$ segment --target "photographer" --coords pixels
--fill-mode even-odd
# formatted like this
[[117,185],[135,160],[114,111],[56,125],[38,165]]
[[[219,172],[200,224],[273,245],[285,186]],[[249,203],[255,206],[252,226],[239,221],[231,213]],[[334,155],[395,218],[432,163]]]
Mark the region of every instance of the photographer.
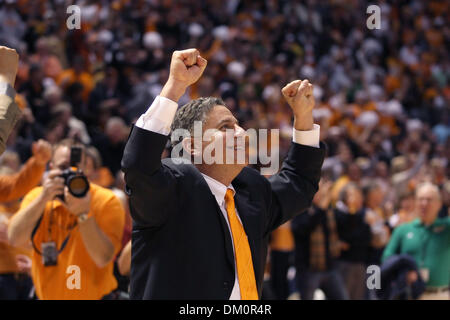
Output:
[[[32,256],[32,276],[38,299],[100,299],[111,292],[118,286],[113,274],[113,260],[121,245],[125,214],[117,197],[110,191],[94,184],[89,184],[80,171],[85,167],[85,151],[83,146],[74,144],[73,140],[65,139],[54,146],[49,172],[42,186],[34,189],[25,196],[20,211],[11,219],[8,231],[8,238],[11,244],[17,246],[26,246],[31,238],[34,250]],[[84,182],[89,189],[77,194],[78,189],[85,187]],[[77,171],[67,171],[74,166],[78,166]]]

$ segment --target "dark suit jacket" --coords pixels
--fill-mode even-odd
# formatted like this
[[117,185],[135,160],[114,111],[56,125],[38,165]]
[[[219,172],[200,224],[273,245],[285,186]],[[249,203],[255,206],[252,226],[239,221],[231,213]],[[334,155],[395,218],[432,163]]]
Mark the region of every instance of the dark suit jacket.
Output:
[[[196,167],[190,164],[176,164],[170,159],[161,160],[160,158],[168,137],[134,126],[127,143],[122,161],[122,166],[125,173],[126,191],[129,196],[131,213],[133,220],[131,280],[131,299],[229,299],[234,284],[235,272],[232,243],[227,224],[213,195],[204,179]],[[235,202],[249,241],[259,295],[261,295],[264,269],[270,232],[289,219],[309,207],[317,188],[325,152],[324,145],[320,149],[293,143],[288,156],[283,165],[280,173],[267,180],[255,170],[245,167],[232,183],[236,191]]]

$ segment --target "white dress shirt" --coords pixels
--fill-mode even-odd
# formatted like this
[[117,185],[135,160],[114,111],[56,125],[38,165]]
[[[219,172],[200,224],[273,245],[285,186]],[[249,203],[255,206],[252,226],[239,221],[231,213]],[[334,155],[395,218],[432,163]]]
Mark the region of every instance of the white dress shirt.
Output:
[[[157,96],[156,98],[146,112],[140,116],[136,123],[137,127],[164,135],[170,135],[170,128],[179,104],[165,97]],[[235,191],[231,183],[228,187],[216,180],[202,173],[202,174],[212,193],[214,195],[228,226],[232,242],[233,240],[226,210],[225,203],[225,196],[227,188],[231,188],[235,195]],[[304,145],[319,147],[320,131],[320,126],[315,123],[313,129],[309,131],[300,131],[293,128],[293,142]],[[230,300],[240,300],[241,298],[238,278],[235,265],[235,281],[230,298]],[[236,212],[240,222],[242,222],[236,207]],[[232,243],[233,252],[234,255],[234,243]]]

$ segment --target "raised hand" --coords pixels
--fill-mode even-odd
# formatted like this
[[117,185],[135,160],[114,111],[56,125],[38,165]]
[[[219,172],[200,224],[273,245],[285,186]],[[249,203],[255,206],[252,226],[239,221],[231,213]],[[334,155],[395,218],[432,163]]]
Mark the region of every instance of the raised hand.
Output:
[[48,161],[50,161],[52,153],[52,149],[51,144],[46,141],[41,139],[32,144],[32,152],[37,162],[43,165],[46,165]]
[[169,77],[173,79],[184,83],[188,86],[194,83],[199,79],[206,67],[207,63],[206,59],[202,58],[198,50],[196,49],[186,49],[188,50],[175,51],[172,56],[171,64],[170,69],[170,73]]
[[170,68],[169,78],[160,95],[168,98],[176,102],[184,93],[186,89],[200,78],[207,65],[207,60],[201,57],[199,51],[196,49],[187,49],[180,51],[175,51],[172,56]]
[[315,195],[313,199],[313,203],[317,206],[323,210],[327,210],[329,207],[330,202],[331,204],[331,189],[333,184],[332,181],[321,179],[319,183],[319,189],[317,193]]
[[298,130],[313,130],[313,120],[312,111],[314,107],[315,103],[313,93],[313,85],[307,80],[295,80],[286,85],[282,90],[282,93],[286,101],[289,105],[293,111],[295,120],[294,127]]
[[18,68],[19,56],[15,50],[4,46],[0,46],[0,81],[5,82],[9,84],[14,87],[15,80]]

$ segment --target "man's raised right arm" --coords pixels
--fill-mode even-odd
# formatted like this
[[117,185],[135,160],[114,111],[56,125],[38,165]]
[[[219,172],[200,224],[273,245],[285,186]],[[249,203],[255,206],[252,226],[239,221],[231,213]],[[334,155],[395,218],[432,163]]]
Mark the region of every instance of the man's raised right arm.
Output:
[[178,106],[178,101],[185,92],[187,88],[199,79],[207,65],[207,61],[199,55],[198,49],[188,49],[181,51],[175,51],[172,56],[169,78],[163,88],[160,94],[145,113],[141,115],[131,133],[125,148],[122,164],[123,170],[126,172],[131,169],[137,169],[146,173],[151,174],[159,169],[161,155],[170,133],[170,128]]
[[[161,155],[167,142],[170,132],[170,128],[178,106],[177,102],[185,92],[187,88],[199,79],[207,65],[207,61],[201,57],[197,49],[189,49],[181,51],[175,51],[172,56],[169,78],[158,97],[154,101],[150,107],[138,120],[132,130],[127,142],[122,160],[122,169],[125,173],[126,191],[130,198],[133,220],[142,226],[157,226],[163,223],[167,209],[167,204],[174,189],[174,178],[171,172],[161,166]],[[151,216],[147,212],[152,212]]]

